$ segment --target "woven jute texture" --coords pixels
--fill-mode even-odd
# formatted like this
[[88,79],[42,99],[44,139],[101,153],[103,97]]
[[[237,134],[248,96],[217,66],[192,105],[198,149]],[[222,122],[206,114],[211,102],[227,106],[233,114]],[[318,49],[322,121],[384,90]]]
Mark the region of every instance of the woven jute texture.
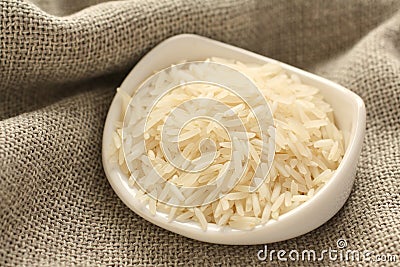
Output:
[[[294,239],[268,245],[269,250],[335,249],[339,238],[347,240],[347,248],[361,251],[368,250],[376,254],[397,254],[400,263],[400,196],[400,24],[399,1],[332,0],[328,1],[250,1],[142,0],[109,2],[89,6],[100,1],[36,1],[42,9],[29,2],[0,0],[0,266],[62,266],[137,265],[180,266],[233,265],[250,266],[261,264],[256,253],[265,246],[224,246],[198,242],[161,229],[142,219],[124,205],[110,187],[103,170],[101,160],[102,130],[108,108],[118,85],[140,57],[162,40],[180,33],[195,33],[233,44],[314,72],[342,84],[362,97],[367,107],[367,130],[354,188],[348,201],[338,214],[318,229]],[[347,265],[377,266],[371,262],[360,263],[332,261],[326,259],[320,262],[286,262],[272,261],[272,265]]]

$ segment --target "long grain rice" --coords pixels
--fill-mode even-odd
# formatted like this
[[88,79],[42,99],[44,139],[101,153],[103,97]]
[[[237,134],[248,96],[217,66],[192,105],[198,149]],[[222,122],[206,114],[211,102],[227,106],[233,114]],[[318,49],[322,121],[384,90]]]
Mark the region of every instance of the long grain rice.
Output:
[[[344,153],[344,143],[342,134],[335,124],[331,106],[324,101],[317,88],[302,83],[300,78],[293,74],[289,75],[278,64],[267,64],[263,65],[247,64],[225,59],[212,58],[207,60],[221,63],[242,72],[256,83],[272,110],[275,126],[275,157],[266,180],[254,180],[261,184],[256,192],[249,192],[251,178],[255,173],[255,167],[260,162],[261,149],[263,142],[258,132],[255,117],[237,96],[221,88],[205,85],[190,85],[165,96],[161,104],[154,109],[147,124],[147,130],[142,137],[146,143],[148,160],[141,159],[133,164],[135,171],[131,174],[126,164],[136,160],[142,153],[139,148],[141,132],[129,125],[125,129],[125,140],[122,140],[122,121],[115,122],[115,131],[112,136],[112,146],[110,158],[129,179],[129,184],[137,190],[136,198],[145,205],[153,216],[157,212],[167,212],[169,221],[197,221],[204,231],[210,223],[249,231],[261,223],[266,223],[299,206],[313,197],[332,176],[340,163]],[[246,132],[236,132],[232,143],[227,137],[226,132],[213,121],[198,121],[189,123],[181,133],[177,129],[171,128],[167,135],[176,136],[182,153],[186,158],[193,160],[200,155],[199,148],[202,140],[208,138],[216,144],[218,157],[214,158],[213,164],[202,172],[185,174],[178,171],[166,160],[160,147],[160,133],[166,117],[171,110],[183,102],[198,97],[211,97],[228,105],[230,109],[221,115],[234,118],[228,121],[228,127],[235,127],[244,123]],[[197,199],[210,200],[217,196],[217,191],[211,192],[203,189],[180,192],[176,186],[183,185],[198,186],[216,181],[218,187],[227,186],[231,181],[219,179],[228,169],[228,162],[232,159],[234,163],[234,174],[244,171],[242,180],[225,196],[203,206],[195,208],[170,207],[150,197],[133,181],[141,172],[149,178],[147,185],[159,199],[190,203]],[[139,121],[144,111],[142,102],[136,100],[129,104],[137,109],[136,114],[128,114],[128,121],[132,123]],[[117,90],[122,100],[121,118],[132,97],[121,90]],[[150,94],[157,95],[169,77],[163,73]],[[192,110],[197,108],[190,105],[174,111],[177,122],[188,117],[183,109]],[[164,178],[176,184],[161,187],[155,183],[157,175],[156,169]],[[191,73],[178,73],[182,79],[192,76],[203,76],[200,69],[191,68]],[[122,147],[124,143],[132,148],[125,158]],[[241,139],[249,139],[248,148],[249,154],[245,153],[246,147]],[[249,161],[249,167],[243,171],[242,161]],[[203,167],[207,167],[207,160],[197,162]],[[261,108],[257,107],[253,111],[260,117]],[[265,164],[260,171],[267,172],[269,167]],[[202,106],[202,110],[207,111],[208,106]],[[239,148],[231,154],[233,147]],[[207,159],[212,159],[211,153]]]

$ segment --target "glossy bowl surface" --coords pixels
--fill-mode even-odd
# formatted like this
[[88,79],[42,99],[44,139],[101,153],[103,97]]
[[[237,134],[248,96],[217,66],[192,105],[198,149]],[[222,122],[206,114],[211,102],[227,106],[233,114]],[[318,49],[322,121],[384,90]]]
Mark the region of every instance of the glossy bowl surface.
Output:
[[132,95],[134,91],[142,82],[156,71],[166,68],[183,60],[190,61],[203,60],[210,57],[219,57],[238,60],[247,63],[278,63],[289,73],[297,74],[304,83],[319,88],[326,101],[332,106],[337,125],[344,135],[346,148],[344,158],[331,180],[310,200],[286,214],[280,216],[278,220],[272,220],[249,231],[235,230],[228,227],[221,227],[210,223],[208,229],[204,232],[197,223],[168,222],[167,215],[158,211],[154,217],[134,196],[137,190],[129,186],[127,177],[120,171],[118,166],[112,164],[108,159],[115,121],[120,119],[121,101],[119,97],[114,98],[108,113],[104,128],[102,150],[103,166],[107,177],[113,189],[125,204],[136,213],[145,219],[163,228],[190,238],[207,242],[232,245],[269,243],[285,240],[304,234],[320,226],[334,216],[344,204],[350,193],[354,181],[356,169],[365,133],[365,107],[361,98],[349,90],[329,80],[297,68],[246,50],[203,37],[190,34],[181,34],[168,39],[159,44],[141,59],[139,63],[135,66],[119,88]]

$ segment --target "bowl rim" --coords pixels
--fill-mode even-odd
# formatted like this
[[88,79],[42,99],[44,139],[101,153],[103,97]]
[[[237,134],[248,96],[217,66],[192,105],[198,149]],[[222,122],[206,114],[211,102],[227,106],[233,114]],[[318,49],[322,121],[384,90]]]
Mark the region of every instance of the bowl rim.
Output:
[[[209,224],[207,230],[203,231],[197,223],[191,222],[180,222],[176,221],[168,222],[167,214],[157,211],[156,215],[152,216],[131,194],[125,190],[121,189],[121,185],[117,183],[116,179],[125,180],[120,182],[127,182],[127,177],[120,172],[116,173],[111,164],[106,156],[107,146],[110,142],[106,139],[111,139],[110,126],[112,114],[112,109],[120,110],[117,99],[117,95],[115,95],[109,109],[106,119],[103,131],[102,148],[102,160],[103,166],[106,176],[114,191],[127,206],[137,214],[146,220],[163,228],[190,238],[213,243],[230,244],[225,242],[211,241],[199,236],[199,234],[204,236],[216,234],[217,232],[246,233],[256,231],[260,228],[266,228],[283,220],[288,220],[308,206],[313,205],[332,185],[338,178],[344,170],[349,168],[352,163],[352,159],[359,157],[360,151],[365,133],[365,125],[366,115],[364,102],[358,95],[346,88],[332,81],[317,75],[268,57],[263,56],[247,50],[194,34],[179,34],[163,41],[157,45],[141,58],[125,78],[120,87],[121,91],[129,87],[129,81],[137,68],[153,57],[156,52],[160,51],[172,43],[184,41],[193,40],[200,42],[205,42],[231,50],[238,53],[246,54],[256,59],[266,62],[272,62],[280,65],[283,69],[322,83],[349,98],[355,107],[356,112],[355,116],[357,119],[353,127],[355,130],[349,137],[348,145],[342,160],[331,179],[309,200],[290,211],[280,216],[278,220],[270,220],[266,223],[258,226],[252,230],[239,230],[233,229],[228,226],[218,226],[215,224]],[[311,231],[324,223],[332,217],[331,216],[317,226],[308,231]],[[193,236],[193,231],[198,233]]]

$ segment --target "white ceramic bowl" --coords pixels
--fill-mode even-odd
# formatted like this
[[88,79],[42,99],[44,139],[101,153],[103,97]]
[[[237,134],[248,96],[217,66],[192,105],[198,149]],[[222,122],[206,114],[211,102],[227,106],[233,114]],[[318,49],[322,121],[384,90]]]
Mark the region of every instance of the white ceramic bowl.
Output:
[[312,199],[291,211],[279,217],[278,221],[272,220],[249,231],[237,230],[210,224],[204,232],[197,223],[168,222],[167,215],[159,212],[154,216],[134,198],[135,190],[128,185],[128,178],[120,171],[119,167],[109,162],[109,153],[115,121],[120,119],[121,101],[119,97],[115,97],[112,103],[105,123],[102,152],[104,170],[113,189],[126,205],[136,213],[145,219],[163,228],[190,238],[213,243],[238,245],[243,244],[256,244],[276,242],[292,238],[306,233],[320,226],[331,218],[342,207],[349,195],[354,181],[357,164],[365,133],[365,105],[359,96],[345,88],[331,81],[291,66],[263,56],[229,45],[200,36],[188,34],[183,34],[165,40],[144,56],[124,80],[120,88],[131,95],[141,82],[157,71],[183,60],[191,61],[202,60],[212,56],[238,60],[246,63],[278,63],[289,73],[297,74],[304,83],[314,86],[320,89],[325,99],[333,108],[337,126],[344,132],[346,150],[343,160],[332,178]]

